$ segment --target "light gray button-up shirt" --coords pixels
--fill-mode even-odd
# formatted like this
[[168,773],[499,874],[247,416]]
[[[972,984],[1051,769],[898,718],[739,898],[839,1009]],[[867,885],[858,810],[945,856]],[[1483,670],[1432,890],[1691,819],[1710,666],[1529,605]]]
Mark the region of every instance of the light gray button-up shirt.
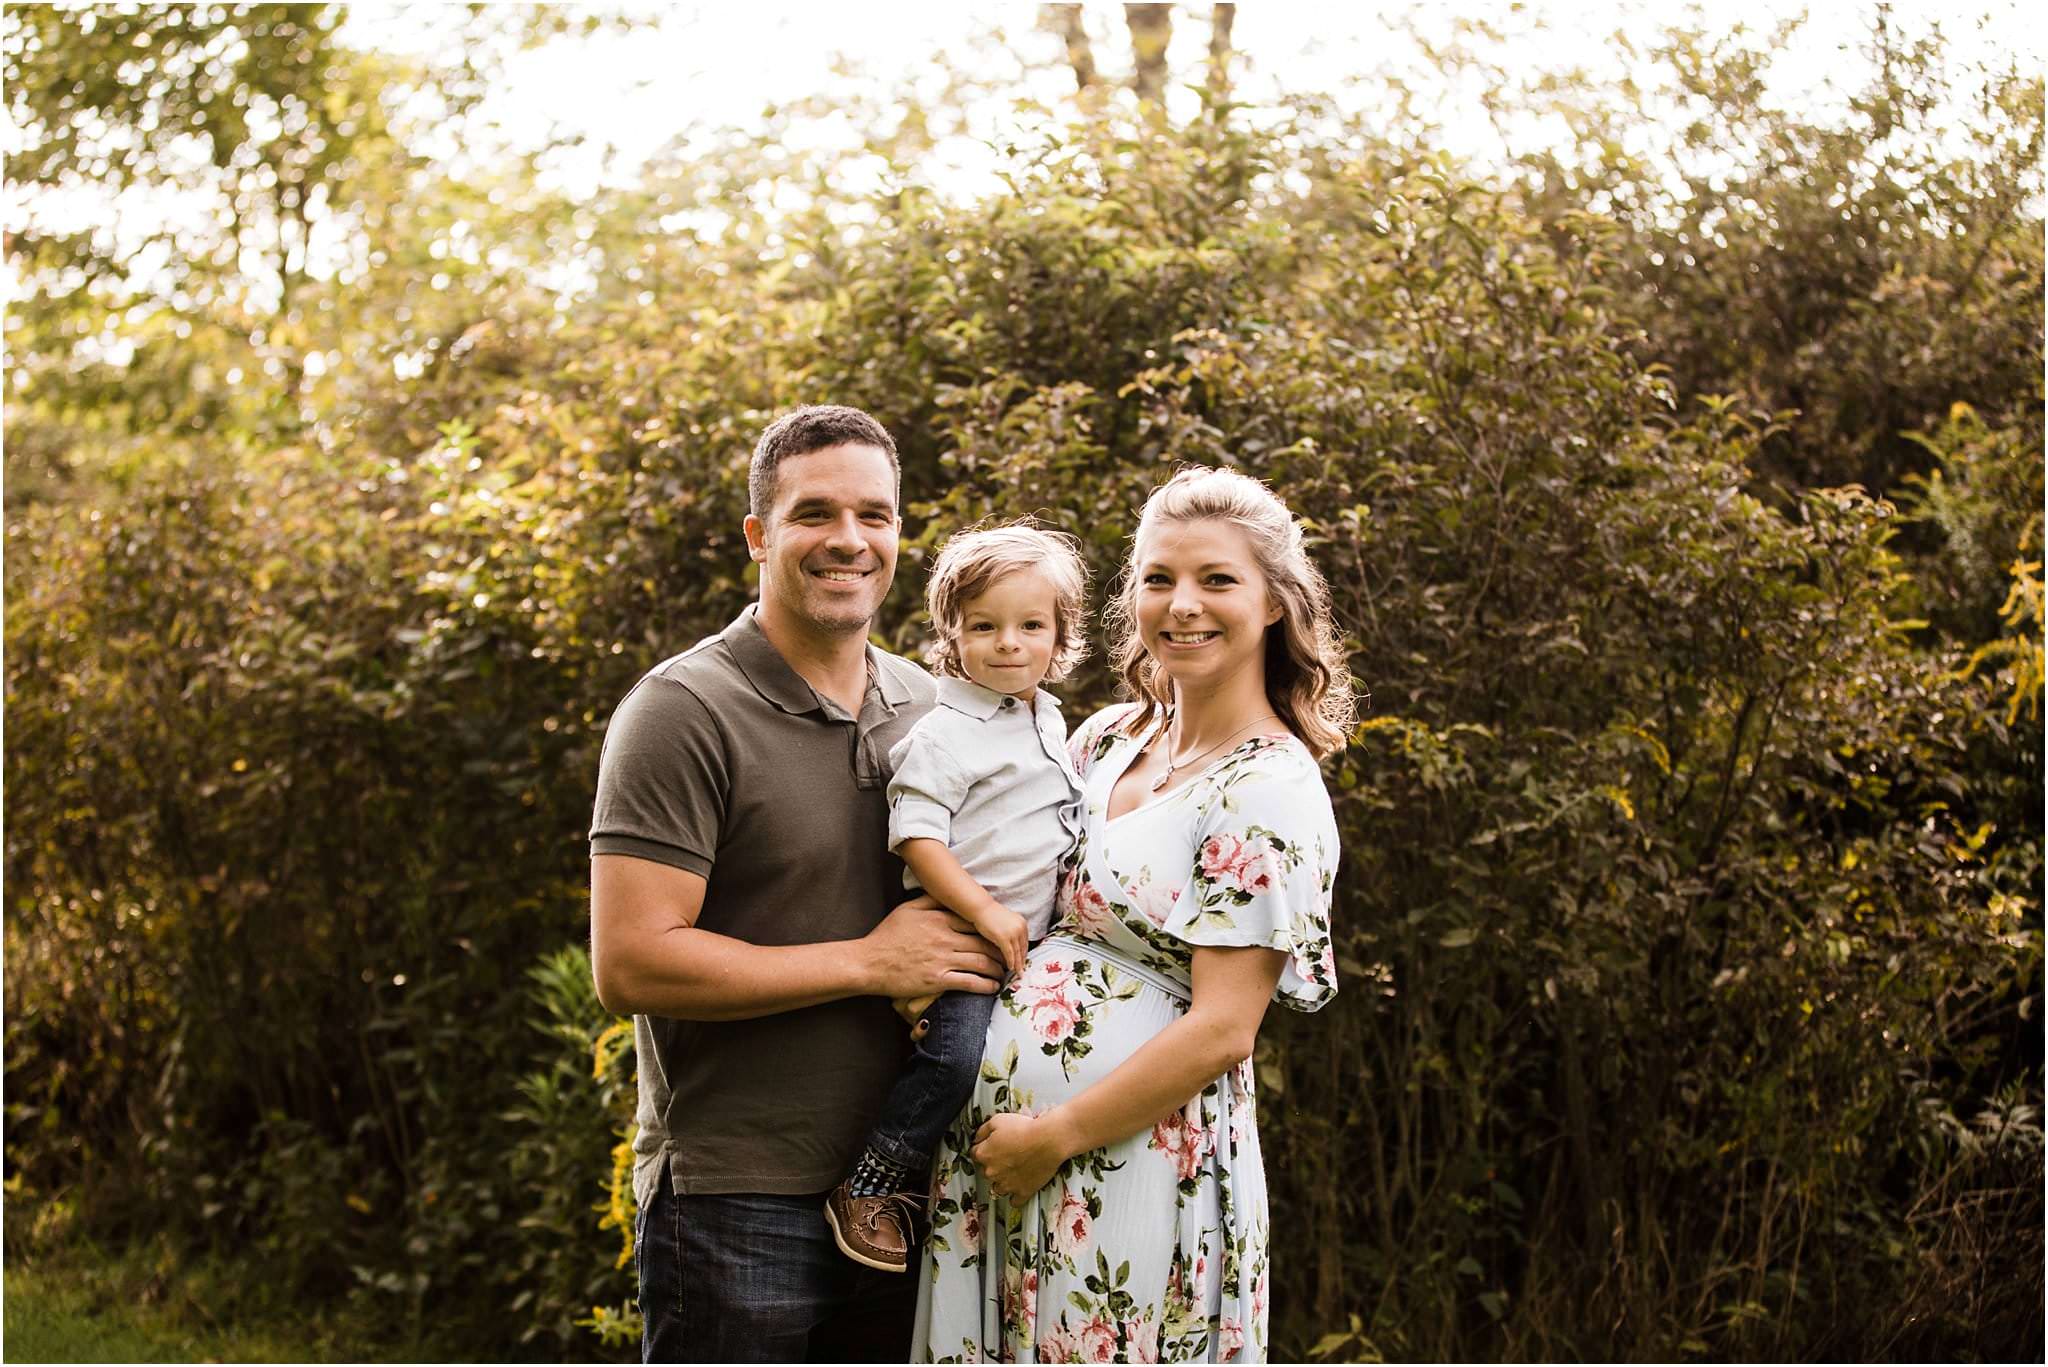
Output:
[[[892,851],[911,838],[931,838],[945,843],[962,866],[991,896],[1026,919],[1033,941],[1048,933],[1061,862],[1079,834],[1081,786],[1066,750],[1066,727],[1056,698],[1041,687],[1032,706],[964,679],[940,678],[936,704],[891,751],[888,842]],[[906,887],[918,888],[914,876],[906,869]]]

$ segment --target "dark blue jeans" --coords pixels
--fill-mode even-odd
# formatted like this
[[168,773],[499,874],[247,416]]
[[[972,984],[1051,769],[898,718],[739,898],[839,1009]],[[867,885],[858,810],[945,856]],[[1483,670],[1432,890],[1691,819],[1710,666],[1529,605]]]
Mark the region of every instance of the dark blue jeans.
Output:
[[906,1362],[909,1356],[918,1274],[885,1274],[856,1263],[838,1251],[822,1214],[827,1193],[801,1196],[750,1194],[675,1196],[665,1169],[655,1197],[639,1214],[635,1246],[643,1322],[643,1362]]
[[918,1042],[886,1098],[867,1142],[880,1153],[915,1173],[927,1167],[944,1134],[973,1093],[996,995],[956,991],[943,994],[924,1012],[930,1028]]

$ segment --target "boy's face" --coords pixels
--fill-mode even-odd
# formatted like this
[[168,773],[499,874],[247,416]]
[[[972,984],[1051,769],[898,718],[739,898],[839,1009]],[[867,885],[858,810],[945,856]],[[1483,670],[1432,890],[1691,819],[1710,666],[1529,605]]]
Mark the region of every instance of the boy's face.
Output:
[[973,683],[1029,702],[1051,664],[1058,642],[1056,589],[1044,573],[1034,567],[1006,574],[962,606],[957,652],[966,673]]

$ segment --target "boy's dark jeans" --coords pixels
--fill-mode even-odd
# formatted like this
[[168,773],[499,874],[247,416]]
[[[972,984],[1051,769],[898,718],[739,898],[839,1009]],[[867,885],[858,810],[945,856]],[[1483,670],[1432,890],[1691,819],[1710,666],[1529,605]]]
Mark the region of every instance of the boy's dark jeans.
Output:
[[826,1193],[797,1196],[750,1194],[675,1196],[665,1169],[654,1199],[640,1212],[635,1247],[643,1324],[643,1362],[907,1362],[918,1284],[916,1274],[888,1274],[862,1266],[839,1253],[823,1216]]
[[942,1137],[973,1092],[997,995],[955,991],[942,994],[924,1013],[929,1026],[886,1098],[867,1142],[878,1152],[914,1174],[926,1169]]

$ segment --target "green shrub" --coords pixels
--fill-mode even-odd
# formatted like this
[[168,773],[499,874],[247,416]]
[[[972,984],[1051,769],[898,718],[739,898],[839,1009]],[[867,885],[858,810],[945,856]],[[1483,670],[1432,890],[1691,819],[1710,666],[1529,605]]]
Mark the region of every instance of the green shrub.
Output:
[[[1277,1230],[1277,1348],[1424,1357],[1728,1357],[2039,1352],[2039,1056],[2025,1045],[2039,992],[2039,682],[1969,670],[1969,649],[1919,632],[1892,506],[1853,488],[1758,493],[1755,462],[1805,438],[1796,422],[1684,393],[1649,363],[1625,224],[1546,206],[1374,133],[1302,116],[1267,132],[1086,122],[1012,167],[1014,193],[960,206],[910,185],[865,197],[820,179],[815,203],[771,221],[709,175],[612,206],[617,279],[559,317],[508,306],[404,386],[377,388],[316,448],[147,462],[105,499],[15,513],[7,542],[7,1164],[22,1193],[76,1193],[96,1228],[146,1220],[261,1255],[281,1278],[468,1356],[628,1355],[632,1325],[615,1154],[626,1121],[624,1058],[587,985],[585,830],[604,720],[639,671],[727,621],[752,593],[740,530],[749,444],[774,410],[807,399],[861,403],[900,435],[908,517],[905,561],[879,629],[914,651],[923,556],[963,520],[1036,511],[1081,535],[1105,593],[1144,492],[1178,460],[1231,463],[1269,480],[1308,523],[1374,708],[1328,771],[1344,832],[1338,1004],[1315,1018],[1269,1021],[1259,1059]],[[1110,697],[1099,653],[1067,689],[1075,716]],[[716,208],[719,232],[671,226]]]

